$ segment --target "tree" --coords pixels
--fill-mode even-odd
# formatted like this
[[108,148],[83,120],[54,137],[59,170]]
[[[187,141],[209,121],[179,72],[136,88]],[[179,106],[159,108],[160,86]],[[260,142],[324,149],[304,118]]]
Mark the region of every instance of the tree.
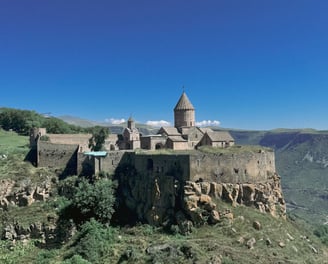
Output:
[[46,128],[48,133],[57,134],[78,133],[87,131],[84,128],[68,124],[62,120],[54,117],[46,117],[33,111],[27,110],[22,110],[10,108],[0,108],[0,126],[5,130],[12,130],[20,134],[27,135],[29,134],[31,128],[40,127]]
[[82,179],[76,188],[74,196],[72,198],[72,203],[73,207],[77,208],[80,212],[85,218],[95,217],[95,219],[103,223],[109,223],[114,212],[115,194],[115,190],[118,184],[108,179],[101,179],[97,180],[94,184],[90,183],[87,179]]
[[9,130],[11,129],[16,132],[21,134],[28,135],[29,132],[31,128],[35,127],[39,127],[41,123],[42,117],[35,112],[34,111],[22,110],[7,108],[2,108],[0,114],[0,126],[5,130]]
[[105,140],[108,137],[109,133],[109,129],[105,127],[96,126],[93,130],[92,136],[89,140],[89,148],[93,151],[99,151],[103,149],[104,148]]
[[56,134],[67,134],[71,133],[71,131],[70,127],[67,123],[62,120],[58,119],[59,118],[49,117],[51,118],[46,118],[43,123],[42,126],[46,128],[47,132],[47,133]]

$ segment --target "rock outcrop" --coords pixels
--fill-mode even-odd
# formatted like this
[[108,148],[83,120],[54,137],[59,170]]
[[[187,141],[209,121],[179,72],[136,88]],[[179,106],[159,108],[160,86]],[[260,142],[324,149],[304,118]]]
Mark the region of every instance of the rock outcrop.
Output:
[[268,213],[275,217],[279,217],[286,218],[286,205],[281,191],[280,178],[278,175],[273,175],[271,179],[265,183],[239,184],[233,184],[210,182],[199,182],[199,183],[187,181],[184,187],[184,201],[182,210],[190,217],[193,223],[199,223],[206,222],[213,224],[218,223],[223,216],[232,220],[233,216],[226,212],[221,212],[220,210],[213,201],[214,200],[220,199],[229,203],[234,206],[241,205],[251,206],[258,209],[262,212]]
[[75,231],[75,224],[71,221],[62,221],[56,218],[49,218],[44,222],[40,222],[32,223],[27,226],[22,225],[18,222],[7,224],[4,228],[2,232],[1,239],[13,241],[27,241],[31,239],[38,239],[38,243],[43,246],[50,247],[53,245],[57,245],[65,241],[72,237]]
[[28,206],[37,201],[45,201],[51,194],[51,179],[46,179],[40,183],[33,183],[28,179],[27,179],[16,182],[12,180],[1,180],[0,189],[0,208],[7,209],[9,205],[20,206]]
[[203,181],[199,182],[187,181],[183,182],[177,180],[172,176],[161,177],[143,176],[132,170],[129,174],[120,175],[120,192],[121,203],[136,215],[136,219],[146,222],[152,225],[162,225],[169,222],[178,224],[181,230],[187,233],[191,226],[205,224],[215,224],[224,219],[231,221],[233,220],[233,214],[229,211],[218,208],[216,201],[221,200],[229,203],[233,206],[243,205],[254,207],[264,213],[268,213],[275,217],[286,218],[286,205],[282,193],[280,182],[280,178],[277,174],[273,174],[267,181],[255,183],[227,183],[209,182]]

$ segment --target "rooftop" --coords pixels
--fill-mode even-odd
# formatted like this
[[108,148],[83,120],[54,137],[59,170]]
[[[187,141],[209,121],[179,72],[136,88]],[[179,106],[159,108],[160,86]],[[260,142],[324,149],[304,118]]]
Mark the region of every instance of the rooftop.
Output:
[[184,91],[180,98],[177,104],[174,109],[175,110],[194,110],[194,108],[190,101],[185,92]]

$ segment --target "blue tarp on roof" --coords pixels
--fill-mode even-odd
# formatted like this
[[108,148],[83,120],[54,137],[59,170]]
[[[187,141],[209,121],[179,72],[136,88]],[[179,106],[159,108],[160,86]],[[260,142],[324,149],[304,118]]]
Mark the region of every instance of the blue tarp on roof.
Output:
[[84,152],[84,155],[95,156],[100,157],[104,157],[108,154],[107,153],[106,151],[91,151],[89,152]]

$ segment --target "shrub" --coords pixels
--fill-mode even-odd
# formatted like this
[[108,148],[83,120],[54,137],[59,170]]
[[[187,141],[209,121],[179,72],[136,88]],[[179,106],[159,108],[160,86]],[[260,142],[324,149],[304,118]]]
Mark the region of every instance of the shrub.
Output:
[[76,188],[75,193],[72,199],[72,203],[73,207],[77,208],[85,218],[95,217],[99,221],[103,223],[109,223],[114,212],[115,194],[115,190],[118,184],[108,179],[103,179],[97,180],[94,184],[90,183],[86,179],[82,179]]
[[51,263],[51,260],[56,256],[56,252],[54,251],[44,250],[40,252],[37,257],[36,262],[38,264],[47,264]]
[[78,254],[84,258],[92,263],[99,263],[102,257],[109,254],[111,250],[114,239],[114,229],[110,227],[106,228],[103,225],[92,218],[91,220],[83,224],[79,233],[78,234],[75,249],[74,247],[74,252]]
[[315,235],[320,238],[320,239],[324,244],[328,245],[328,225],[321,225],[314,230],[314,235]]
[[64,264],[90,264],[90,262],[82,258],[82,256],[78,255],[74,255],[74,256],[62,262]]
[[49,136],[45,135],[42,135],[40,138],[41,141],[50,141],[50,140]]

